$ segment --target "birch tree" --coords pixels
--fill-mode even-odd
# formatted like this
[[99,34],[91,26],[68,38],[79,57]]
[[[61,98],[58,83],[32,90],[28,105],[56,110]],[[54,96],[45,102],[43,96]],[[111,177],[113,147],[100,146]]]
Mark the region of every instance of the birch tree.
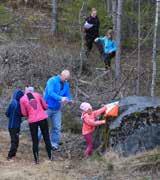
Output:
[[117,16],[116,18],[117,4],[117,0],[112,0],[112,20],[113,26],[113,30],[116,34],[116,20]]
[[120,67],[121,51],[121,20],[122,12],[123,0],[118,0],[117,3],[118,1],[117,8],[117,19],[116,23],[117,21],[116,26],[116,37],[117,49],[115,61],[115,68],[116,66],[115,72],[116,70],[115,75],[115,77],[117,81],[119,81],[121,72]]
[[51,31],[52,33],[56,33],[57,29],[57,0],[52,0],[52,20]]
[[109,16],[111,15],[111,1],[109,0],[105,0],[106,9]]
[[157,35],[158,23],[160,11],[160,0],[156,0],[156,8],[155,19],[154,32],[153,45],[152,60],[152,75],[151,90],[151,95],[152,97],[155,96],[155,88],[156,82],[155,84],[156,76],[156,58],[157,42]]
[[141,52],[141,0],[138,0],[138,63],[137,67],[138,71],[138,75],[136,89],[136,94],[139,95],[140,89],[140,79],[141,65],[141,56],[140,58]]
[[80,77],[82,72],[82,68],[85,63],[87,59],[86,60],[86,55],[84,55],[85,53],[85,45],[84,38],[83,29],[84,17],[86,17],[87,11],[87,6],[88,0],[83,0],[82,6],[79,12],[79,23],[81,38],[81,43],[80,58],[80,64],[78,76]]

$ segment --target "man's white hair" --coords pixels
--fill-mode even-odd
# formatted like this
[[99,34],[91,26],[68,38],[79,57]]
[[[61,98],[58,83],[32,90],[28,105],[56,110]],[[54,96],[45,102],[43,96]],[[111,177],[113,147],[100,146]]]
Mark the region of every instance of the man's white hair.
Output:
[[61,76],[65,77],[66,78],[70,78],[70,71],[68,70],[64,70],[61,72]]

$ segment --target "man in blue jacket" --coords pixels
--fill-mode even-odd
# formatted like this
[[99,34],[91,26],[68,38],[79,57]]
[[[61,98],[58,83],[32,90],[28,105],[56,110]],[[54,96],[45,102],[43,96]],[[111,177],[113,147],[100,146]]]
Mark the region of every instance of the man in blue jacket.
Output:
[[68,81],[70,78],[70,72],[67,70],[63,70],[60,75],[54,76],[50,78],[47,82],[47,83],[44,94],[44,98],[46,101],[48,105],[48,115],[51,120],[51,126],[52,124],[50,137],[51,139],[51,143],[54,150],[58,149],[60,141],[61,131],[61,118],[62,114],[61,110],[63,106],[64,105],[72,101],[71,95],[70,92],[70,86]]
[[11,144],[7,159],[10,160],[14,157],[16,156],[17,148],[18,150],[19,140],[19,135],[21,123],[21,118],[22,116],[20,108],[20,98],[25,94],[20,90],[18,89],[14,91],[12,99],[7,109],[6,113],[5,113],[9,120],[8,124],[8,128],[11,140]]
[[103,51],[101,52],[103,60],[105,64],[105,68],[107,69],[110,68],[111,64],[111,60],[114,56],[115,57],[116,52],[117,48],[116,43],[113,39],[113,33],[112,29],[111,29],[107,31],[105,36],[103,37],[99,37],[95,39],[95,43],[96,42],[98,46],[102,46]]

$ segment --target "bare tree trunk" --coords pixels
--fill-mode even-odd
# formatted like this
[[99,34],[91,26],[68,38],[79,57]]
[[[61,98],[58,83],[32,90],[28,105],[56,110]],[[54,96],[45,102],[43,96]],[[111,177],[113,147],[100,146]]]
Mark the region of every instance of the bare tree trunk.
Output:
[[118,83],[120,79],[121,69],[120,71],[120,66],[121,50],[121,24],[122,10],[123,0],[118,0],[117,9],[117,21],[116,28],[117,26],[116,30],[117,28],[116,35],[117,51],[116,53],[115,66],[116,67],[115,72],[115,78]]
[[138,3],[138,65],[137,70],[138,68],[138,74],[136,88],[136,94],[139,95],[140,91],[140,79],[141,65],[141,56],[140,58],[141,54],[141,39],[140,41],[141,35],[141,0],[139,0]]
[[106,9],[109,16],[111,15],[111,1],[109,0],[105,0]]
[[52,20],[51,31],[52,33],[56,33],[57,29],[57,0],[52,0]]
[[116,34],[116,20],[117,16],[116,18],[117,4],[117,0],[112,0],[112,18],[113,26],[113,30]]
[[156,8],[155,21],[154,32],[153,45],[152,60],[152,66],[153,64],[152,69],[153,67],[152,71],[152,75],[151,90],[151,95],[152,97],[155,96],[155,90],[156,82],[155,84],[156,76],[156,58],[157,42],[157,36],[158,22],[160,10],[160,0],[156,0]]
[[83,0],[82,6],[79,12],[79,23],[81,38],[81,43],[80,58],[80,65],[78,75],[78,77],[80,77],[82,72],[82,68],[85,62],[86,62],[85,47],[84,36],[83,25],[84,21],[84,17],[86,17],[87,6],[88,0]]
[[107,0],[107,8],[109,15],[110,13],[110,0]]

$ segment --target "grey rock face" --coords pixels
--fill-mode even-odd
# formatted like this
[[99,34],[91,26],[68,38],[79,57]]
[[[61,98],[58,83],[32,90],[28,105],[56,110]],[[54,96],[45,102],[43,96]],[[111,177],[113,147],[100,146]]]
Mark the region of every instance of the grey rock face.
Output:
[[110,127],[110,138],[109,143],[111,148],[112,147],[115,151],[124,156],[127,156],[131,154],[135,154],[143,151],[152,149],[160,145],[160,98],[142,97],[132,96],[134,97],[129,97],[125,98],[120,101],[120,114],[118,118],[111,122]]

